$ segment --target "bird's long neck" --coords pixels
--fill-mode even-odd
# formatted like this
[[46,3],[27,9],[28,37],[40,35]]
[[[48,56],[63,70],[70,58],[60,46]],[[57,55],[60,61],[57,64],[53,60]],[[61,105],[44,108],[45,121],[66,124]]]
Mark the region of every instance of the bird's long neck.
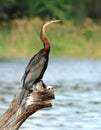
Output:
[[46,27],[44,23],[41,29],[40,36],[40,37],[42,41],[44,46],[43,50],[46,51],[50,51],[50,44],[47,37],[46,36],[45,29]]

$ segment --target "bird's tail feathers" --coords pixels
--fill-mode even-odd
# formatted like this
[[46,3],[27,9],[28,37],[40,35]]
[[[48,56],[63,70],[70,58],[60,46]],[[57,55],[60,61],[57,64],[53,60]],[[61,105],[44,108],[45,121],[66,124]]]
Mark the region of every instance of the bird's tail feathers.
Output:
[[25,95],[27,95],[28,91],[27,93],[27,90],[24,88],[23,87],[18,98],[18,104],[20,105]]

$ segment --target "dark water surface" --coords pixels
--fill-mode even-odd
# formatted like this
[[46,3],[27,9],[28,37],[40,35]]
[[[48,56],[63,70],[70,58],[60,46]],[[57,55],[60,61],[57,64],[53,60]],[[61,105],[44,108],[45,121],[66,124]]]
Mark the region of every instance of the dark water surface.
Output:
[[[101,60],[91,59],[73,59],[57,58],[53,58],[55,59],[50,59],[49,65],[46,73],[45,74],[43,79],[46,84],[54,86],[56,91],[55,94],[56,99],[53,102],[53,107],[48,109],[44,109],[39,111],[34,114],[24,123],[20,129],[21,130],[75,130],[101,130]],[[6,60],[8,59],[2,60],[1,58],[0,63],[0,114],[2,114],[7,108],[15,95],[18,95],[21,87],[21,78],[28,60],[24,59],[18,59],[14,60],[12,59]]]

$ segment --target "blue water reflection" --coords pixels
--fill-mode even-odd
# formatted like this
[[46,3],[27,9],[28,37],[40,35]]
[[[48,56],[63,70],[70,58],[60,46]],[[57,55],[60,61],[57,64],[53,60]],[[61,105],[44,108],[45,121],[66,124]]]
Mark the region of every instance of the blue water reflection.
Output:
[[[43,79],[46,84],[54,86],[56,91],[55,90],[55,95],[56,99],[53,102],[53,107],[51,108],[41,110],[37,112],[33,115],[24,123],[20,129],[21,130],[34,130],[32,129],[39,130],[75,130],[101,130],[101,60],[93,59],[80,59],[54,58],[49,60],[49,65]],[[0,60],[0,114],[2,114],[6,109],[10,103],[13,97],[18,94],[21,88],[21,78],[23,74],[26,65],[28,61],[28,59],[10,59],[6,60]]]

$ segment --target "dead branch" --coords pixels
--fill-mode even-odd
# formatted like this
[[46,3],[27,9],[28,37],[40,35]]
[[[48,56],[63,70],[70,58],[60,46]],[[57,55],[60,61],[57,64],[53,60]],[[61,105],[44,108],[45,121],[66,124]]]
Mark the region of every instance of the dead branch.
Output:
[[37,83],[33,88],[30,93],[28,97],[25,97],[21,105],[19,106],[17,102],[18,101],[18,97],[17,96],[15,97],[14,98],[9,107],[6,111],[0,118],[0,130],[18,130],[19,128],[26,119],[31,115],[40,109],[53,106],[52,105],[50,100],[54,99],[54,92],[53,87],[46,87],[44,86],[42,81],[41,81]]

